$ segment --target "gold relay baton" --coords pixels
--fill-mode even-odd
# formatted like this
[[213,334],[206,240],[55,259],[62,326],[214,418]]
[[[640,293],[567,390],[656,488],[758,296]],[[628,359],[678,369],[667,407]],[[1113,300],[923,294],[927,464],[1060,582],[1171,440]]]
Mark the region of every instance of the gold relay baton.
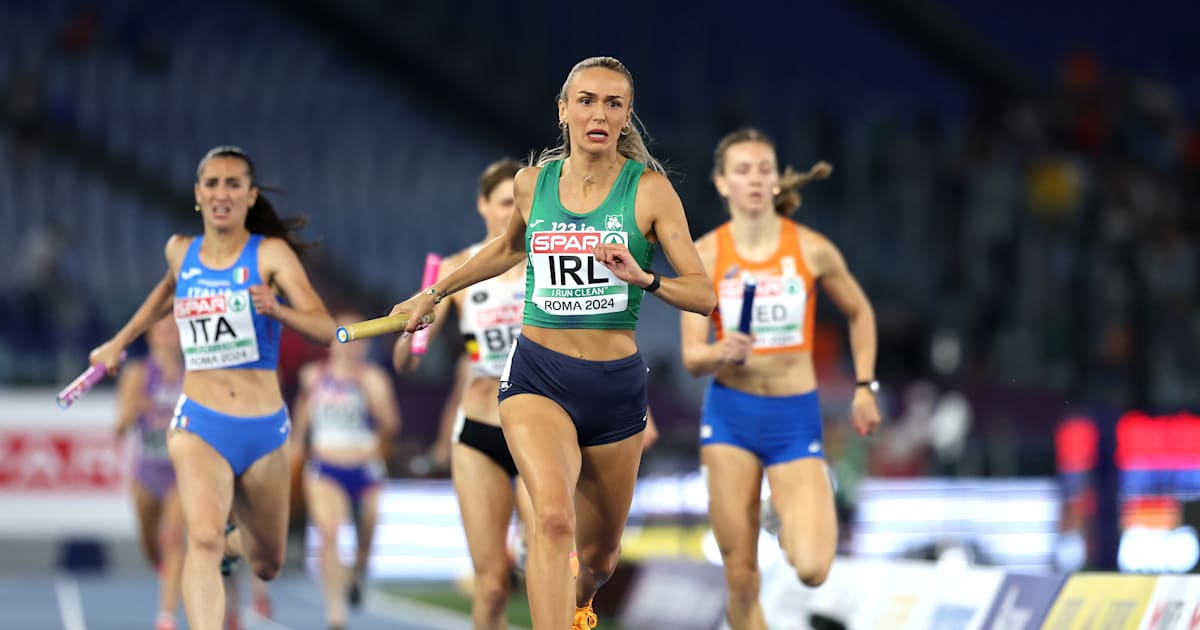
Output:
[[[409,321],[409,315],[401,313],[344,325],[337,328],[336,337],[340,343],[346,343],[360,339],[403,331]],[[434,315],[430,312],[421,319],[426,326],[434,322]]]

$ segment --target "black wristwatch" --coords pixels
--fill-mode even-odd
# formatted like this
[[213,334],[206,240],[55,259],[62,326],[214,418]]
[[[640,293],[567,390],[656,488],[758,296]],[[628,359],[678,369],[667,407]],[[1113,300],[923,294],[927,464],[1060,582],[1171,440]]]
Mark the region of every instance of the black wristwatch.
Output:
[[868,389],[872,394],[878,394],[880,390],[880,384],[878,380],[871,379],[873,380],[859,381],[856,384],[856,388],[860,388],[864,387]]
[[661,276],[656,272],[652,272],[652,280],[650,284],[643,288],[645,292],[653,293],[660,287],[661,283]]

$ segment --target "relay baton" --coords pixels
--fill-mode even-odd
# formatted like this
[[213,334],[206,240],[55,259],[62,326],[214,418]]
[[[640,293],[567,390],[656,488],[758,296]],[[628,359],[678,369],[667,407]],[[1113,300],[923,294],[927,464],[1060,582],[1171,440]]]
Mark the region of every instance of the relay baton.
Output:
[[[398,332],[402,331],[407,326],[409,319],[409,314],[402,314],[391,315],[341,326],[336,331],[336,338],[341,343],[346,343],[360,339]],[[427,325],[433,322],[434,317],[431,312],[421,319]]]
[[756,280],[752,277],[747,276],[744,281],[743,297],[738,330],[745,334],[750,334],[754,300],[756,291]]
[[[92,364],[56,395],[57,405],[63,409],[67,409],[78,399],[88,392],[91,388],[102,380],[108,374],[105,366],[101,364]],[[127,353],[123,351],[121,355],[121,362],[125,360]]]
[[[427,289],[435,283],[437,279],[440,266],[442,260],[440,256],[435,253],[428,253],[426,257],[421,290]],[[425,354],[428,346],[429,331],[428,328],[423,328],[414,334],[411,346],[411,351],[414,355],[421,356]]]
[[[744,334],[750,334],[753,311],[753,304],[756,292],[756,279],[748,275],[744,280],[743,297],[738,330]],[[739,361],[738,364],[743,364],[745,361]]]

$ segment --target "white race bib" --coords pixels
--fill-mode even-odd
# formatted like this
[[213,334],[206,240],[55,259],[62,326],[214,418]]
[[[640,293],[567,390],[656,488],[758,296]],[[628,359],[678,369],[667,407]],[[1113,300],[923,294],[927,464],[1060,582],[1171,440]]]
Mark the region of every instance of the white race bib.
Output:
[[[757,283],[752,309],[751,332],[755,337],[754,348],[775,348],[802,345],[804,341],[804,326],[806,310],[807,294],[803,278],[796,276],[755,276]],[[724,280],[719,284],[719,306],[723,328],[727,331],[736,331],[740,321],[743,299],[743,278],[737,277]]]
[[512,343],[520,331],[523,312],[523,304],[515,302],[510,304],[486,305],[478,308],[473,312],[474,348],[468,347],[473,361],[476,375],[498,376],[502,370]]
[[174,305],[175,318],[179,329],[181,344],[187,370],[214,369],[254,362],[260,359],[253,319],[253,305],[247,289],[202,297],[176,298]]
[[625,232],[607,231],[560,231],[556,232],[537,232],[531,235],[529,261],[534,271],[533,303],[544,312],[556,315],[591,315],[626,311],[628,304],[628,284],[618,278],[606,267],[594,259],[593,250],[599,243],[617,243],[628,246],[628,237]]

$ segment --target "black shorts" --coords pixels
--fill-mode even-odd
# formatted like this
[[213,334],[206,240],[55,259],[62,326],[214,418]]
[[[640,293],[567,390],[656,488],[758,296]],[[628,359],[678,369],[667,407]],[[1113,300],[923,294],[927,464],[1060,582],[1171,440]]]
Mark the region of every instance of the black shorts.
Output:
[[588,361],[561,354],[519,336],[514,342],[501,378],[498,398],[502,402],[509,397],[520,394],[532,394],[549,398],[566,411],[575,425],[580,446],[586,447],[618,442],[645,429],[647,404],[646,390],[647,368],[639,353],[612,361]]
[[456,438],[458,443],[471,447],[481,452],[488,457],[504,470],[510,478],[517,476],[517,468],[508,447],[501,427],[488,424],[464,417]]

